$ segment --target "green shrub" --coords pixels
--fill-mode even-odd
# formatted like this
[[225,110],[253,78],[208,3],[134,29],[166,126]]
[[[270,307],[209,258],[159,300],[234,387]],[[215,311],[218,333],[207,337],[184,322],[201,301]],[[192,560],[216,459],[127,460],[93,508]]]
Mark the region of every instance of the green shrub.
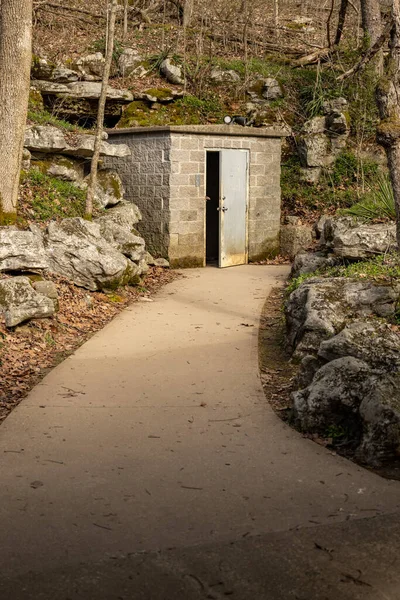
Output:
[[379,219],[380,220],[385,219],[392,220],[396,220],[395,202],[391,182],[389,176],[385,174],[378,174],[375,179],[369,181],[370,191],[362,200],[351,207],[342,211],[343,214],[359,217],[367,221]]

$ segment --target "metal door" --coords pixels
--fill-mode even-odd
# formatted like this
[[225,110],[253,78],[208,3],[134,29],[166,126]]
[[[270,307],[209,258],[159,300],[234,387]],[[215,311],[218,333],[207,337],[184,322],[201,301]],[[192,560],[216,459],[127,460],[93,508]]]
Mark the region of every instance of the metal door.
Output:
[[220,184],[221,189],[219,210],[220,214],[220,244],[219,267],[247,264],[247,200],[248,178],[248,150],[220,150]]

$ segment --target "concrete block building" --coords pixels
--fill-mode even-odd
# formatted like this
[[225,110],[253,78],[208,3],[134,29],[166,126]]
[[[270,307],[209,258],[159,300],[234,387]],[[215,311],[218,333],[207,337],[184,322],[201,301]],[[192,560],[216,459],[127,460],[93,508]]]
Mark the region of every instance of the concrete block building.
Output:
[[167,258],[173,267],[192,267],[215,263],[222,267],[243,264],[272,256],[279,251],[280,209],[281,138],[288,134],[278,129],[261,129],[231,125],[213,126],[176,126],[109,130],[109,142],[113,144],[127,144],[131,150],[131,157],[107,159],[106,166],[118,169],[126,191],[126,199],[138,205],[143,215],[139,228],[140,234],[145,238],[149,251],[156,256]]

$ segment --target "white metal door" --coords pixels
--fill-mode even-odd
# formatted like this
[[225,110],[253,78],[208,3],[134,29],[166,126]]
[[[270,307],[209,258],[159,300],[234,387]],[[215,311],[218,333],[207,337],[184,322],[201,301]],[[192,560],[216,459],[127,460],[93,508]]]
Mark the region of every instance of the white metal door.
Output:
[[220,205],[220,244],[219,267],[247,264],[247,200],[248,178],[248,150],[220,150],[220,180],[221,184]]

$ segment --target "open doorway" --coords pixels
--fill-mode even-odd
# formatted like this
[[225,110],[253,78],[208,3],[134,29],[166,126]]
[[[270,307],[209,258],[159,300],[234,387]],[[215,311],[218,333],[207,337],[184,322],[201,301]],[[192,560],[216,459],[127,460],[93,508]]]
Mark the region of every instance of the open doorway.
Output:
[[218,264],[220,245],[219,227],[219,212],[220,180],[220,152],[216,151],[207,151],[206,154],[206,242],[206,264]]

